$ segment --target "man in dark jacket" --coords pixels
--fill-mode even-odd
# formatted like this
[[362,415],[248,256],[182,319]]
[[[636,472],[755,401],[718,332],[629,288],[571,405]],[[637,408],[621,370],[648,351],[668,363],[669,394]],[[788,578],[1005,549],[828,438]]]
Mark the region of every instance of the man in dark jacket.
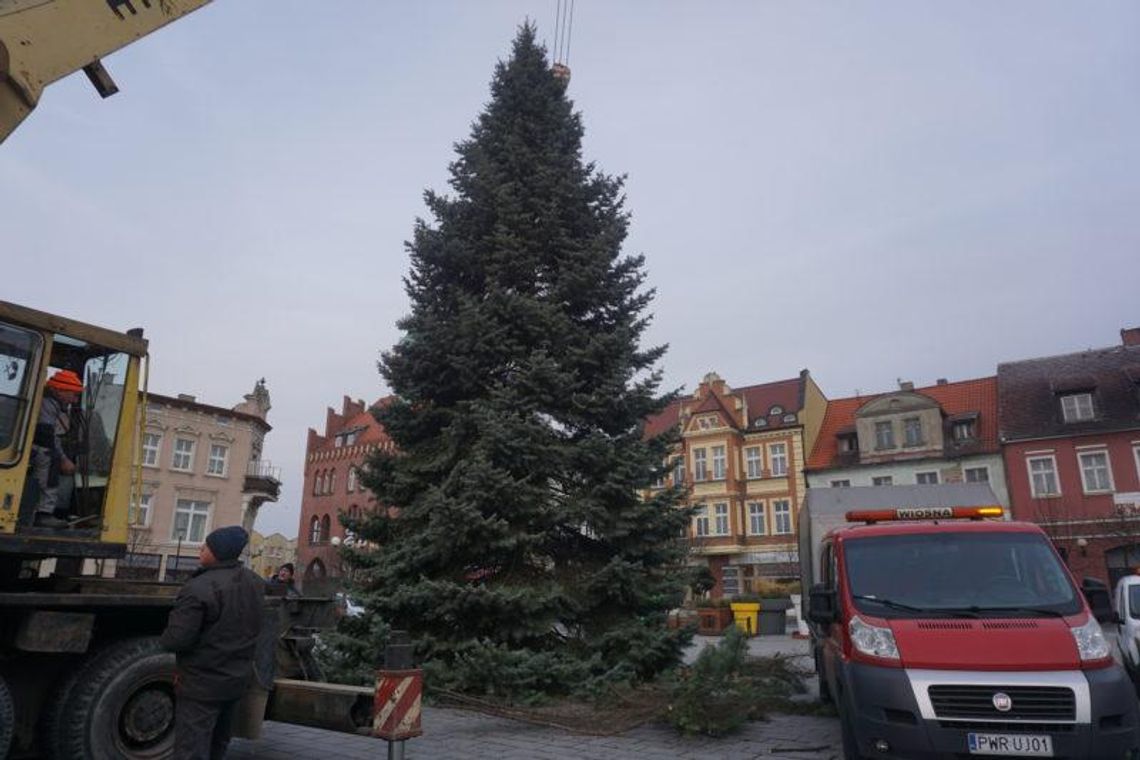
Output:
[[237,559],[248,540],[248,534],[240,526],[229,526],[210,532],[200,551],[201,566],[181,589],[160,641],[164,648],[176,654],[177,674],[175,727],[175,760],[217,760],[224,757],[231,736],[233,714],[250,681],[255,650],[263,619],[265,584],[256,574],[240,565]]

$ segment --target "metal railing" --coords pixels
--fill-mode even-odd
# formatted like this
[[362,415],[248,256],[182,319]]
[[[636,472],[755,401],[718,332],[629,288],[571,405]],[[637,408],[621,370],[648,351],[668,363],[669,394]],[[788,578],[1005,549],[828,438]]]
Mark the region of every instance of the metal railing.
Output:
[[247,466],[246,477],[267,479],[281,483],[281,468],[272,465],[272,463],[264,460],[253,460]]

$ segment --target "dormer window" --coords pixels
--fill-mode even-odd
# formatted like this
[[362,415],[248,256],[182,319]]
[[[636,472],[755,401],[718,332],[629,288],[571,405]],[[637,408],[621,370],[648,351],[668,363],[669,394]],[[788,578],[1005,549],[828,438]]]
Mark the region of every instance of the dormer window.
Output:
[[888,421],[878,422],[875,425],[876,449],[882,450],[895,448],[894,432],[892,423]]
[[923,442],[921,421],[918,417],[904,419],[905,446],[910,447],[922,446]]
[[858,451],[858,438],[856,434],[852,433],[844,434],[838,436],[838,448],[841,453],[853,453]]
[[769,415],[772,416],[777,416],[783,414],[784,408],[779,405],[775,405],[770,408]]
[[1094,418],[1094,412],[1092,394],[1088,392],[1072,393],[1061,396],[1061,405],[1064,422],[1075,422],[1091,420]]
[[953,437],[955,441],[964,442],[976,439],[975,424],[973,420],[961,420],[953,423]]

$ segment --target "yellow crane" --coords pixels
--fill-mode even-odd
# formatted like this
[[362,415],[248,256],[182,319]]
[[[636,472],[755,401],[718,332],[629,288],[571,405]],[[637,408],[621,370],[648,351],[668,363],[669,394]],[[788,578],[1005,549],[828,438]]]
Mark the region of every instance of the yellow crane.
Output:
[[207,4],[211,0],[0,0],[0,144],[24,120],[37,105],[46,86],[77,71],[84,71],[101,96],[110,97],[118,88],[101,62],[102,58]]

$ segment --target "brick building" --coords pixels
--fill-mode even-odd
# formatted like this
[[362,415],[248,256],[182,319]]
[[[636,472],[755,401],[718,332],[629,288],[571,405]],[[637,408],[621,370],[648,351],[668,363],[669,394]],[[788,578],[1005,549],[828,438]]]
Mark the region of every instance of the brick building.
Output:
[[347,537],[339,517],[341,513],[354,514],[377,507],[372,495],[360,484],[360,474],[368,459],[379,449],[392,450],[393,443],[371,413],[371,406],[344,396],[340,413],[329,407],[327,411],[324,433],[320,434],[310,427],[306,444],[305,467],[297,545],[298,582],[310,592],[333,583],[342,574],[337,545]]
[[808,461],[807,476],[809,488],[930,484],[965,482],[988,483],[1003,506],[1010,506],[998,434],[998,397],[996,376],[950,383],[940,379],[936,385],[915,389],[912,383],[902,383],[896,392],[829,400],[823,427]]
[[756,581],[799,576],[795,526],[806,488],[803,473],[805,454],[814,445],[826,407],[826,400],[806,369],[797,378],[733,389],[715,373],[708,373],[691,396],[680,398],[646,424],[646,433],[653,436],[674,427],[680,431],[681,443],[672,458],[670,473],[655,486],[684,483],[689,486],[689,503],[698,506],[688,530],[693,561],[707,563],[717,582],[712,596],[729,596],[750,591]]
[[1088,576],[1111,582],[1140,565],[1140,334],[1140,328],[1121,330],[1121,345],[1076,353],[1000,364],[998,368],[1000,430],[1014,516],[1040,523],[1063,551],[1078,577]]

